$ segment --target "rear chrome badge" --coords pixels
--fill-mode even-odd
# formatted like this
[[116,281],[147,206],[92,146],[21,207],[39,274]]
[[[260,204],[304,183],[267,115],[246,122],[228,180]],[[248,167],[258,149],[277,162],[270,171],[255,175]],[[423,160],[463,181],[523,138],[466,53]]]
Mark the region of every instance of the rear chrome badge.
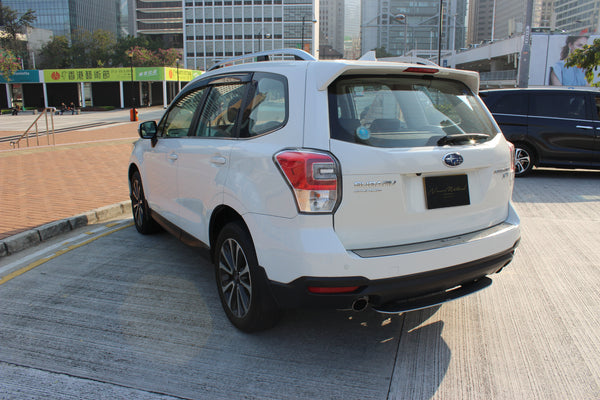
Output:
[[396,184],[396,180],[391,180],[381,181],[377,180],[379,181],[354,182],[354,192],[379,192],[384,189],[392,187]]
[[444,156],[443,160],[444,164],[450,167],[454,167],[458,166],[463,163],[464,160],[462,156],[458,153],[449,153]]

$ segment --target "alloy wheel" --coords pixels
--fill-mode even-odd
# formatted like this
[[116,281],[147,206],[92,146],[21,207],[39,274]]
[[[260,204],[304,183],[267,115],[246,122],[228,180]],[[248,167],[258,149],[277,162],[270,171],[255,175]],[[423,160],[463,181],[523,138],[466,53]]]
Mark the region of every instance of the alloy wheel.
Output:
[[131,200],[132,202],[133,216],[135,220],[137,226],[142,226],[144,219],[144,199],[141,184],[138,179],[134,179],[132,182]]
[[526,173],[531,167],[531,156],[527,150],[520,148],[515,148],[515,160],[516,174],[519,175]]
[[248,312],[250,308],[252,299],[252,285],[249,265],[243,249],[236,240],[230,238],[224,241],[220,251],[218,268],[219,274],[219,285],[225,301],[232,314],[239,318],[244,317]]

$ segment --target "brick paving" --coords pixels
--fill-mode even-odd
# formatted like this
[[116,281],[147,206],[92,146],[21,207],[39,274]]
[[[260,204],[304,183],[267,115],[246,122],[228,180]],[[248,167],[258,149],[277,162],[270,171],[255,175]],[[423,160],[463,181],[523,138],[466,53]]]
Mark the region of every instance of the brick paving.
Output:
[[[0,143],[0,239],[16,234],[41,225],[129,199],[127,176],[127,168],[133,142],[137,137],[137,122],[129,122],[95,129],[56,134],[56,146],[43,146],[26,148],[23,142],[20,150],[9,150],[8,142]],[[0,137],[17,134],[19,132],[0,132]],[[47,143],[44,136],[40,144]]]

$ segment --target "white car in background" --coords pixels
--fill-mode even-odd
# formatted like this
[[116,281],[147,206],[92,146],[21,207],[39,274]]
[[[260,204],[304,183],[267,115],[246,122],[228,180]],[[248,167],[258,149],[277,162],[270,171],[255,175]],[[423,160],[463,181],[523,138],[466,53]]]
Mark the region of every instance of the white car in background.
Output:
[[[225,61],[188,84],[171,104],[158,124],[152,121],[140,124],[140,137],[132,152],[129,175],[135,226],[140,233],[154,232],[158,223],[187,243],[210,247],[215,269],[217,286],[226,315],[236,327],[247,332],[273,327],[284,308],[324,307],[396,313],[436,305],[477,291],[492,283],[489,277],[510,263],[520,238],[519,219],[511,203],[514,180],[514,151],[477,95],[479,80],[477,73],[413,64],[358,61],[318,61],[303,51],[287,49],[257,53]],[[265,62],[235,63],[249,57]],[[279,61],[266,61],[279,53]]]

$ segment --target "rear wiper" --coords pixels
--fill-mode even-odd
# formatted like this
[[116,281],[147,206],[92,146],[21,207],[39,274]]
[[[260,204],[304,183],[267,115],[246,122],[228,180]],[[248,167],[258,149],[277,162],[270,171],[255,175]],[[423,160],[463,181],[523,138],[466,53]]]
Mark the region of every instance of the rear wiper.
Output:
[[443,146],[449,144],[471,143],[475,143],[479,141],[483,141],[489,139],[490,135],[486,134],[476,133],[472,133],[468,134],[453,134],[445,136],[441,138],[437,141],[437,146]]

